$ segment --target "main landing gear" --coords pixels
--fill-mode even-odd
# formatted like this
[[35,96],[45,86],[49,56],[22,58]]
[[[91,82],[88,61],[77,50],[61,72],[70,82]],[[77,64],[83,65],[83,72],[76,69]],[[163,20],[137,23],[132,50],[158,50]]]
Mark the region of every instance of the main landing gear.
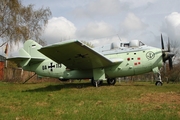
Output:
[[[91,84],[96,87],[101,86],[103,84],[103,80],[97,80],[91,79]],[[108,78],[107,81],[108,85],[114,85],[116,82],[116,78]]]
[[97,80],[91,79],[91,84],[96,87],[100,86],[104,83],[103,82],[102,80]]
[[108,85],[115,85],[116,81],[116,78],[108,78],[107,81]]

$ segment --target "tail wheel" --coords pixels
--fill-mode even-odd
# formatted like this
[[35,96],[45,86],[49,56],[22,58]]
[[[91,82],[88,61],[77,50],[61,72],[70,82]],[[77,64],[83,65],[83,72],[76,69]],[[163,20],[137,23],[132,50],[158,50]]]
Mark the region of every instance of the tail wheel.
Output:
[[114,85],[116,83],[116,79],[114,78],[109,78],[108,77],[107,82],[109,85]]
[[[93,86],[97,87],[98,86],[101,86],[103,83],[103,81],[101,80],[94,81],[96,80],[92,79],[91,78],[91,83]],[[97,81],[97,86],[96,85],[96,84]]]

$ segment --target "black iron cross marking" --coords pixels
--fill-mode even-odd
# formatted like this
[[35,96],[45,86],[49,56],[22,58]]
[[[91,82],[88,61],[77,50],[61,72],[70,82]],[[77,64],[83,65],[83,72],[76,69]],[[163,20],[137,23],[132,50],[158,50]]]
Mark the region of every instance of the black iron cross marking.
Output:
[[55,69],[55,64],[54,66],[52,62],[51,61],[50,66],[47,67],[50,68],[51,72],[53,71],[53,66]]
[[80,54],[76,54],[78,55],[74,57],[77,58],[81,57],[79,58],[84,58],[89,54],[83,54],[85,55]]

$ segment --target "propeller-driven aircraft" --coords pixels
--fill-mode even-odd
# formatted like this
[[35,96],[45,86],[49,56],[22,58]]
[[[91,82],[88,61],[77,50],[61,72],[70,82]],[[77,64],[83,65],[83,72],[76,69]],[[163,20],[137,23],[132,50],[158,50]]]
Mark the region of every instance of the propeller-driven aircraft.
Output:
[[163,83],[161,79],[161,75],[159,69],[163,66],[163,62],[169,61],[170,68],[172,68],[172,57],[175,55],[170,52],[170,43],[168,46],[168,50],[164,50],[164,45],[162,36],[161,34],[161,39],[162,49],[149,46],[145,45],[145,44],[138,40],[132,40],[129,42],[121,42],[117,44],[113,43],[106,45],[98,47],[92,48],[88,46],[82,42],[78,40],[70,40],[61,42],[43,47],[36,42],[32,40],[27,40],[24,44],[23,48],[19,49],[19,56],[8,58],[8,60],[14,61],[20,65],[24,70],[36,72],[35,73],[40,76],[58,78],[59,80],[78,79],[91,79],[92,86],[98,86],[102,85],[102,81],[107,80],[108,85],[114,85],[116,82],[116,78],[120,77],[131,76],[142,74],[150,72],[158,73],[158,79],[154,85],[162,85]]

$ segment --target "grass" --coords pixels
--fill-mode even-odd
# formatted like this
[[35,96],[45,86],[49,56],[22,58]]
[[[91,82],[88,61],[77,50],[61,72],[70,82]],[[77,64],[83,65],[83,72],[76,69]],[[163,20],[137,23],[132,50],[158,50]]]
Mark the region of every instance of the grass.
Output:
[[80,82],[70,83],[46,83],[48,82],[33,84],[28,83],[26,84],[16,84],[10,83],[0,82],[0,120],[37,120],[41,119],[46,120],[65,120],[69,119],[78,120],[131,120],[163,120],[170,120],[168,119],[179,120],[180,118],[180,84],[164,84],[162,87],[158,87],[148,82],[123,83],[118,83],[114,86],[105,85],[98,88],[92,87],[89,82],[85,82],[79,83]]

